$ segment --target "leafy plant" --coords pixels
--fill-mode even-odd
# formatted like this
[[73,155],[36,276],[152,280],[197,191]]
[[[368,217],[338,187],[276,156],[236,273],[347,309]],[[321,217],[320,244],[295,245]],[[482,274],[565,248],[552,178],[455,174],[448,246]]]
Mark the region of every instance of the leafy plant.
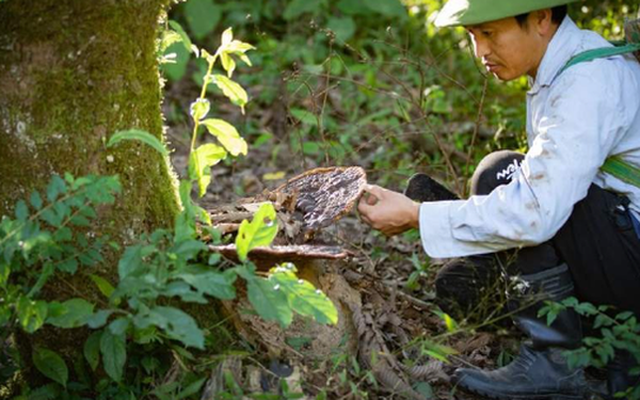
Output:
[[[32,334],[47,324],[64,329],[87,327],[93,330],[82,346],[83,361],[78,362],[99,374],[102,370],[109,379],[99,381],[100,398],[131,398],[133,390],[121,384],[127,380],[126,370],[136,364],[149,373],[158,369],[157,359],[153,357],[138,357],[136,348],[169,348],[188,357],[188,349],[205,350],[207,333],[181,305],[188,303],[211,304],[211,299],[230,300],[236,297],[236,281],[239,276],[247,282],[249,300],[259,314],[286,327],[291,323],[294,312],[324,323],[337,323],[337,312],[330,300],[308,282],[297,278],[293,264],[276,267],[266,274],[258,274],[247,256],[254,247],[270,245],[278,230],[274,206],[267,202],[258,210],[252,222],[243,221],[236,242],[241,264],[222,270],[220,254],[208,254],[208,241],[220,243],[220,234],[211,227],[208,215],[190,196],[195,182],[202,197],[210,183],[210,168],[229,155],[247,154],[248,145],[232,125],[221,119],[209,118],[210,104],[205,97],[207,85],[213,82],[235,104],[243,109],[248,97],[243,88],[231,79],[236,66],[233,56],[250,65],[245,52],[254,47],[234,39],[229,28],[222,34],[222,44],[213,55],[188,45],[209,62],[201,94],[189,109],[194,124],[189,162],[189,179],[180,182],[180,196],[183,208],[177,217],[173,229],[160,229],[144,235],[125,249],[118,263],[116,285],[88,268],[104,261],[101,251],[106,242],[118,250],[118,245],[91,231],[91,223],[102,211],[101,207],[112,204],[121,189],[117,177],[53,177],[44,195],[34,190],[28,202],[20,201],[15,206],[15,218],[4,217],[0,222],[0,328],[2,342],[17,328]],[[70,382],[70,371],[64,358],[52,350],[37,347],[32,354],[33,365],[54,383],[29,391],[30,398],[54,398],[89,389],[90,381]],[[63,302],[42,300],[39,294],[51,280],[61,279],[59,273],[85,275],[103,299],[71,298]],[[165,158],[169,153],[164,144],[148,132],[132,129],[117,132],[107,141],[108,148],[130,141],[145,143]],[[186,398],[197,392],[205,380],[199,377],[183,388],[169,385],[153,392],[158,398]],[[215,137],[219,144],[207,143],[195,147],[201,128]],[[164,45],[188,40],[185,33],[177,29],[176,35],[163,38]],[[211,73],[218,59],[227,75]]]
[[[570,367],[581,367],[592,366],[603,368],[612,361],[616,354],[620,352],[629,352],[635,360],[637,366],[628,372],[633,376],[640,376],[640,326],[634,313],[628,311],[618,312],[607,306],[596,306],[587,302],[579,302],[576,298],[570,297],[559,303],[549,302],[539,312],[539,317],[546,316],[548,325],[552,323],[560,312],[567,309],[572,309],[580,315],[593,321],[593,330],[599,330],[601,337],[591,336],[583,338],[583,345],[577,349],[565,352]],[[616,398],[640,399],[640,385],[628,389],[626,393],[615,394]]]

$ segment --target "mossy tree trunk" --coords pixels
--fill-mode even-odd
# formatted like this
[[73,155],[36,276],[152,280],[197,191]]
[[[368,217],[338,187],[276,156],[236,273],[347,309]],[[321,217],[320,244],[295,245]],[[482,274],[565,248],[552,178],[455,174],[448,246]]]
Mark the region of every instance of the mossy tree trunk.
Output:
[[113,0],[89,1],[67,0],[0,0],[0,165],[0,215],[10,212],[16,200],[24,197],[34,188],[42,188],[52,175],[70,172],[77,176],[88,174],[120,174],[125,192],[112,218],[116,231],[136,232],[169,225],[178,209],[178,203],[168,162],[142,144],[128,143],[113,151],[105,149],[105,142],[111,134],[119,130],[138,128],[162,137],[161,97],[156,55],[156,41],[159,21],[169,0]]
[[[0,0],[0,215],[11,214],[16,200],[27,197],[33,189],[43,189],[53,174],[73,173],[76,177],[88,174],[119,175],[124,190],[117,204],[102,215],[97,225],[90,227],[98,235],[107,234],[115,241],[126,244],[141,232],[171,225],[179,209],[174,176],[168,161],[153,150],[138,142],[123,142],[114,149],[107,149],[105,143],[114,132],[133,128],[143,129],[162,139],[163,123],[160,108],[161,94],[157,64],[156,43],[161,20],[171,0]],[[33,344],[42,343],[65,354],[64,349],[77,348],[78,336],[64,331],[64,337],[39,332],[36,336],[20,339],[23,356]],[[95,286],[77,274],[71,282],[82,293],[67,293],[54,287],[44,291],[46,298],[60,300],[80,294],[87,298],[98,295]],[[107,262],[94,271],[108,278],[115,276],[116,254],[106,254]]]

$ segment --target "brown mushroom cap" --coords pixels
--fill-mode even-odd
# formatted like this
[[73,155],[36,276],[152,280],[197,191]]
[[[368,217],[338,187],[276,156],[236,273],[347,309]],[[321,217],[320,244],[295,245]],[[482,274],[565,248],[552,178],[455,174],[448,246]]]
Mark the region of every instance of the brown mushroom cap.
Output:
[[274,192],[279,192],[296,195],[296,202],[295,207],[302,212],[305,229],[315,231],[330,225],[346,214],[350,212],[358,198],[362,195],[366,182],[366,173],[362,167],[346,167],[319,168],[308,171],[291,179],[285,184],[277,188]]

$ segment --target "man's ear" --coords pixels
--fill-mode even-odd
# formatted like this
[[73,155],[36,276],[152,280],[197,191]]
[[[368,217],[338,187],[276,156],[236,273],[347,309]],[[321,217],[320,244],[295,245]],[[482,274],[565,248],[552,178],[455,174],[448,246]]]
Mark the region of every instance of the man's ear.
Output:
[[532,20],[530,22],[536,29],[538,33],[542,36],[546,36],[553,32],[552,10],[549,8],[546,9],[538,10],[531,13],[530,16]]

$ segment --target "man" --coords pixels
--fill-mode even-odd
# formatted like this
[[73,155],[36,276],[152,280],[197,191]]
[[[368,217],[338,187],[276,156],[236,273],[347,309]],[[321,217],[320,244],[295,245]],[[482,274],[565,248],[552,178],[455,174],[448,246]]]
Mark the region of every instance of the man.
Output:
[[[461,369],[454,374],[458,385],[482,395],[502,399],[525,398],[582,398],[586,387],[582,370],[569,369],[562,351],[580,346],[582,337],[580,319],[573,310],[562,311],[550,326],[536,314],[545,300],[559,301],[570,296],[599,305],[605,304],[640,315],[640,257],[640,189],[600,170],[607,159],[615,154],[631,165],[640,166],[640,65],[631,57],[611,56],[563,68],[572,57],[587,50],[612,46],[594,32],[580,30],[566,14],[568,0],[450,0],[440,12],[436,21],[437,26],[464,26],[472,39],[476,56],[481,59],[488,71],[500,80],[507,81],[526,75],[530,83],[527,99],[527,129],[529,149],[525,156],[511,151],[491,154],[480,164],[472,180],[472,197],[467,200],[415,202],[409,197],[371,185],[358,207],[363,221],[387,235],[394,235],[418,227],[425,252],[436,258],[467,257],[466,262],[452,262],[440,271],[436,281],[436,291],[443,304],[469,305],[478,300],[474,287],[488,287],[500,275],[495,262],[487,262],[487,254],[519,249],[509,274],[518,276],[520,293],[509,299],[516,324],[529,338],[514,362],[496,371]],[[607,369],[610,394],[625,390],[637,380],[628,373],[636,363],[631,353],[618,352]],[[533,305],[523,303],[525,295],[535,295]]]

